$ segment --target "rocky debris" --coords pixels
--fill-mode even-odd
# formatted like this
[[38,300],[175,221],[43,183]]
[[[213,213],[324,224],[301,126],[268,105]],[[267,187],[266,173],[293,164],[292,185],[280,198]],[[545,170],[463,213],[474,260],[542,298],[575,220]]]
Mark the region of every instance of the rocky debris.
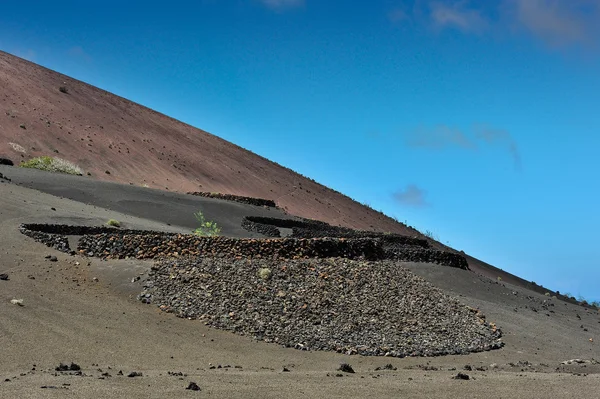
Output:
[[194,382],[190,382],[186,388],[186,390],[199,391],[202,389]]
[[347,363],[342,363],[338,369],[336,370],[348,373],[355,373],[355,372],[351,365]]
[[456,376],[452,377],[453,379],[462,380],[470,380],[470,376],[467,374],[459,372]]
[[81,238],[78,245],[78,250],[85,255],[106,258],[125,258],[150,259],[168,257],[176,257],[219,256],[253,258],[291,258],[336,257],[376,259],[381,259],[383,255],[382,247],[375,241],[366,239],[346,240],[323,238],[325,239],[242,239],[223,237],[198,237],[193,235],[173,234],[138,235],[104,234],[97,235],[86,235]]
[[371,239],[377,241],[381,246],[384,252],[383,258],[411,262],[419,262],[434,263],[469,270],[468,264],[465,257],[459,254],[445,251],[441,251],[430,248],[427,240],[398,234],[354,230],[349,228],[334,226],[319,221],[307,219],[299,220],[252,216],[243,218],[242,227],[246,230],[259,233],[271,237],[280,237],[280,228],[292,228],[291,238],[318,238]]
[[567,360],[560,363],[563,365],[582,364],[598,364],[598,362],[593,359],[589,360],[585,359],[570,359],[572,360]]
[[[303,350],[326,350],[349,354],[373,355],[402,357],[459,354],[502,348],[501,332],[494,324],[487,323],[479,311],[467,307],[393,261],[357,261],[341,258],[293,260],[251,259],[234,259],[223,257],[204,257],[198,259],[160,260],[152,267],[142,292],[138,297],[142,302],[155,304],[163,310],[184,318],[199,319],[213,327]],[[268,279],[261,278],[258,271],[262,269],[269,269],[271,273]]]
[[24,302],[23,299],[12,299],[10,302],[11,304],[19,306],[24,306]]
[[[377,238],[362,237],[356,238],[334,237],[266,239],[239,239],[224,237],[199,237],[191,235],[138,230],[118,230],[102,227],[32,224],[23,224],[20,228],[22,233],[62,252],[73,253],[69,246],[67,235],[83,235],[78,244],[78,249],[82,255],[106,258],[128,258],[149,259],[165,257],[200,256],[209,256],[224,255],[238,257],[282,258],[291,259],[319,257],[345,257],[351,259],[365,258],[371,260],[391,259],[403,261],[436,263],[468,270],[466,259],[461,255],[403,243],[413,238],[394,235]],[[327,225],[321,222],[312,221],[316,225]]]
[[130,378],[138,377],[142,377],[143,375],[143,373],[141,372],[133,371],[131,372],[126,376]]
[[14,162],[8,158],[0,157],[0,165],[13,166],[14,166]]
[[55,371],[63,372],[68,371],[81,371],[81,367],[77,364],[72,362],[70,365],[68,365],[61,363],[55,369]]
[[0,180],[4,180],[10,182],[11,182],[11,179],[5,176],[1,173],[0,174]]
[[272,200],[257,198],[241,196],[231,194],[227,194],[206,192],[189,192],[186,194],[208,198],[218,199],[237,202],[252,205],[259,206],[276,207],[276,203]]
[[9,275],[5,273],[1,273],[3,274],[0,274],[0,280],[6,281],[9,280]]
[[69,386],[67,385],[60,386],[60,387],[52,385],[43,385],[45,386],[41,386],[41,389],[69,389]]
[[242,219],[241,227],[250,232],[255,232],[263,235],[269,237],[281,237],[281,233],[279,229],[275,226],[269,224],[257,223],[251,220],[247,216]]
[[332,238],[310,239],[239,239],[224,237],[199,237],[194,235],[132,230],[116,230],[104,227],[71,226],[63,225],[45,225],[23,224],[20,232],[64,252],[71,253],[66,235],[83,235],[79,241],[78,249],[82,255],[106,258],[128,258],[149,259],[167,257],[227,255],[231,257],[288,258],[334,257],[382,259],[384,255],[381,245],[376,241],[368,239],[340,239]]
[[398,369],[391,364],[385,364],[387,365],[375,368],[375,371],[387,370],[391,370],[394,371]]
[[34,239],[35,241],[40,242],[59,251],[68,253],[71,251],[68,240],[66,236],[28,229],[25,225],[21,225],[20,229],[21,233],[30,237]]

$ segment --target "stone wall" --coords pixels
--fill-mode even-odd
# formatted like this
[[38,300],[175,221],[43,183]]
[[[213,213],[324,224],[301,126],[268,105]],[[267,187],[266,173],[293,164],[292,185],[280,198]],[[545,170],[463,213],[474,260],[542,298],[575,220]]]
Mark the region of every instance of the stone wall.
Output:
[[276,203],[272,200],[257,198],[240,196],[231,194],[227,194],[206,192],[189,192],[186,194],[192,195],[199,196],[207,198],[211,198],[238,202],[258,206],[276,207]]
[[466,259],[457,254],[409,245],[387,245],[383,238],[333,238],[327,237],[311,238],[242,239],[223,237],[200,237],[193,235],[179,234],[139,230],[123,230],[107,227],[74,226],[49,224],[25,224],[20,226],[22,233],[46,245],[65,252],[72,252],[67,241],[67,235],[81,235],[77,249],[81,255],[115,259],[128,258],[148,259],[167,258],[213,256],[241,258],[274,258],[291,259],[314,258],[338,258],[380,260],[387,259],[400,261],[436,263],[447,266],[468,269]]

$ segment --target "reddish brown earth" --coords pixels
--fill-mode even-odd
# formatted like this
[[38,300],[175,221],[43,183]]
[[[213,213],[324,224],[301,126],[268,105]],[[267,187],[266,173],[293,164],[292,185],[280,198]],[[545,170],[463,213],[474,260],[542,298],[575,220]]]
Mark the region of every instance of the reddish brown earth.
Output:
[[[178,192],[203,191],[225,193],[276,200],[276,204],[291,214],[358,229],[384,231],[410,235],[424,236],[416,230],[293,171],[213,135],[118,96],[12,55],[0,51],[0,157],[8,157],[16,163],[34,157],[47,155],[60,157],[78,165],[95,179],[149,187]],[[505,281],[543,292],[544,288],[532,286],[527,282],[471,257],[467,257],[471,269],[477,273],[493,278],[501,277]],[[58,89],[63,86],[69,90],[67,94]],[[23,148],[22,152],[15,149],[15,144]],[[446,247],[439,243],[433,243],[438,247]]]
[[[0,52],[0,156],[6,156],[16,162],[43,155],[57,156],[75,163],[98,179],[182,192],[203,191],[226,193],[271,199],[292,214],[355,228],[415,234],[404,225],[292,171],[209,133],[92,86],[6,53]],[[15,150],[9,143],[17,144],[25,148],[25,154]],[[68,93],[59,92],[60,86],[66,86]]]

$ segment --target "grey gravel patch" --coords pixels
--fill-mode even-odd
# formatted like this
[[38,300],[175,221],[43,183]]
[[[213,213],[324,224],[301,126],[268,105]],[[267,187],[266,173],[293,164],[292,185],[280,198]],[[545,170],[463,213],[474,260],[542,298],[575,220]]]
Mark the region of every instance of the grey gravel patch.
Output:
[[[467,307],[393,261],[367,262],[340,258],[293,260],[248,259],[216,258],[161,260],[153,266],[138,298],[145,303],[151,303],[180,317],[203,320],[209,326],[298,349],[335,351],[339,353],[403,357],[408,356],[432,356],[467,353],[502,348],[501,331],[474,309]],[[272,271],[268,279],[260,278],[263,268]]]

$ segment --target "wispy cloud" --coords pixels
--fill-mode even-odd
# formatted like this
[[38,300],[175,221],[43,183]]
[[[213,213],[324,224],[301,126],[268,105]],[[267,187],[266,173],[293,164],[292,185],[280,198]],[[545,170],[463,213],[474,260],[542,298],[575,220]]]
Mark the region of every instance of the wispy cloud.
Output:
[[471,0],[416,0],[411,8],[397,8],[388,13],[389,21],[403,23],[407,21],[426,25],[438,32],[448,29],[454,29],[466,34],[523,35],[535,38],[549,48],[564,48],[575,45],[582,45],[588,48],[600,49],[600,1],[596,0],[502,0],[486,2]]
[[499,129],[484,125],[479,125],[474,128],[475,132],[476,138],[490,144],[496,144],[505,145],[512,157],[516,170],[522,170],[522,164],[520,152],[516,142],[510,134],[510,133],[503,129]]
[[438,150],[455,147],[470,150],[478,150],[480,144],[495,145],[503,147],[507,150],[513,161],[516,170],[522,170],[522,161],[517,142],[508,131],[483,124],[479,124],[474,126],[471,134],[467,134],[463,130],[445,125],[438,125],[434,127],[420,127],[408,132],[405,136],[405,143],[408,147],[427,149]]
[[561,47],[576,43],[588,45],[594,43],[589,41],[598,41],[600,18],[600,3],[596,0],[506,0],[508,4],[508,9],[519,28],[528,32],[538,38],[551,47]]
[[306,2],[303,0],[259,0],[262,4],[272,9],[277,10],[281,10],[303,6]]
[[425,191],[413,184],[409,184],[405,189],[401,189],[393,194],[394,200],[400,204],[405,206],[418,207],[424,207],[429,205],[425,198]]
[[475,143],[460,130],[446,125],[440,125],[433,127],[420,127],[410,132],[406,137],[406,144],[412,147],[416,147],[438,149],[454,146],[471,149],[476,147]]
[[430,3],[430,17],[433,24],[437,29],[454,28],[469,33],[479,33],[485,30],[488,26],[489,22],[482,14],[480,10],[468,7],[468,3],[464,1],[448,2],[439,2],[435,1]]

